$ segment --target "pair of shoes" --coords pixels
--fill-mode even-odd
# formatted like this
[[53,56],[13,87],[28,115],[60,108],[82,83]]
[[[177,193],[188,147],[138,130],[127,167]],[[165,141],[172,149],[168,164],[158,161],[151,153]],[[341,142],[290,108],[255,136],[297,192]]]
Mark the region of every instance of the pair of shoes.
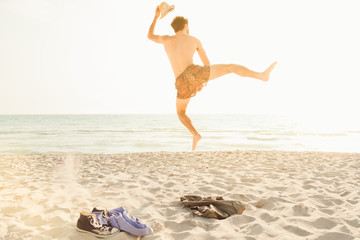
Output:
[[108,224],[107,220],[101,215],[103,214],[89,213],[85,211],[82,211],[79,218],[77,222],[77,230],[80,232],[88,233],[94,236],[101,238],[109,237],[117,234],[120,232],[119,229],[114,228]]
[[112,227],[119,229],[133,235],[138,236],[144,236],[153,235],[153,229],[150,227],[142,223],[135,217],[131,217],[126,209],[122,207],[114,209],[108,211],[106,210],[99,210],[95,208],[93,209],[92,213],[99,213],[110,223]]

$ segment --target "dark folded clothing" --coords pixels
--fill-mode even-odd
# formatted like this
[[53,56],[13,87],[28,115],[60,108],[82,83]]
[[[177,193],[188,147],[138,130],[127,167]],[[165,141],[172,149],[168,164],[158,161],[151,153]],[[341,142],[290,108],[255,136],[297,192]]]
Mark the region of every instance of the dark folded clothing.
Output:
[[208,197],[204,198],[200,196],[194,195],[188,195],[180,198],[180,199],[184,206],[190,208],[194,214],[200,216],[204,217],[220,219],[224,219],[232,215],[237,214],[241,214],[245,210],[245,206],[239,201],[224,200],[222,197],[218,197],[215,199]]

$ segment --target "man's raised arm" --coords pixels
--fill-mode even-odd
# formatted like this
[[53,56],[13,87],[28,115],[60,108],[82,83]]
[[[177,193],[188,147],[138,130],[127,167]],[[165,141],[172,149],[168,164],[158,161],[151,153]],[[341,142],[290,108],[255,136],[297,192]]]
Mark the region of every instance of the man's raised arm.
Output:
[[154,19],[149,29],[147,38],[157,43],[164,43],[164,41],[169,37],[167,36],[163,36],[155,35],[154,32],[156,24],[157,21],[160,15],[160,11],[159,6],[157,6]]

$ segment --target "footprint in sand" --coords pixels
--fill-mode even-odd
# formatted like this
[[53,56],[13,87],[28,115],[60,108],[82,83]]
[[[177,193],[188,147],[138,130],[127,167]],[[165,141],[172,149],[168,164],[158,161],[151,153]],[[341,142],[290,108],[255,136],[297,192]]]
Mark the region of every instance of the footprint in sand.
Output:
[[309,213],[313,211],[313,209],[303,205],[304,204],[298,204],[294,206],[293,209],[294,216],[310,216],[310,214]]
[[283,228],[288,231],[298,236],[302,236],[303,237],[308,236],[313,234],[303,229],[296,226],[288,225],[286,226],[283,227]]
[[265,213],[261,215],[260,218],[264,221],[268,223],[277,221],[279,218],[280,217],[274,217],[267,213]]
[[174,182],[170,182],[172,181],[168,182],[165,184],[163,185],[167,188],[171,188],[175,186],[177,184]]
[[359,219],[347,220],[344,219],[345,222],[349,225],[355,228],[360,229],[360,221]]
[[261,234],[264,230],[264,229],[260,224],[256,223],[254,225],[253,223],[250,227],[249,225],[249,232],[248,230],[247,234],[252,235],[257,235]]
[[237,226],[239,226],[250,223],[256,221],[256,218],[250,216],[244,215],[235,215],[230,218],[229,217],[229,222]]
[[313,226],[318,229],[330,229],[334,228],[337,224],[334,222],[325,218],[321,218],[323,217],[319,218],[310,224]]
[[316,240],[325,240],[334,239],[341,240],[339,239],[344,240],[351,240],[355,239],[355,237],[348,234],[335,232],[330,232],[332,233],[327,233],[315,239]]

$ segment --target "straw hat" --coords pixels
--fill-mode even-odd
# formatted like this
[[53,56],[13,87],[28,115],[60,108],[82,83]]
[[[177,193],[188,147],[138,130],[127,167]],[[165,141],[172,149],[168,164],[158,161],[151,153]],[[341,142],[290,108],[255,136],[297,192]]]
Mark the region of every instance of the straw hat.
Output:
[[167,14],[175,9],[175,6],[173,5],[169,6],[166,2],[162,2],[159,6],[160,12],[161,12],[161,16],[160,19],[161,19],[167,15]]

